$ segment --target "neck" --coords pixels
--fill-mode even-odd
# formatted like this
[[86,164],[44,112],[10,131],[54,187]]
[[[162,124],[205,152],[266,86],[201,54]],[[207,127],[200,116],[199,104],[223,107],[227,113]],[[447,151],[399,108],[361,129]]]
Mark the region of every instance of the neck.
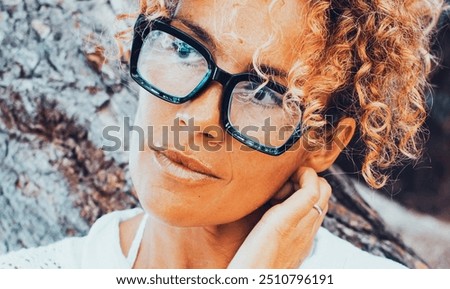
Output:
[[163,222],[153,216],[149,217],[137,259],[135,264],[135,268],[226,268],[247,236],[266,210],[266,208],[262,208],[239,220],[231,223],[212,226],[198,227],[176,227]]

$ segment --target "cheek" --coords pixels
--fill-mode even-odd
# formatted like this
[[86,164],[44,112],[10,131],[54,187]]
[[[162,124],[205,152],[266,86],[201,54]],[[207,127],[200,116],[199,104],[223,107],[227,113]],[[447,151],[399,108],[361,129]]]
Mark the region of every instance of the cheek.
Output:
[[[135,125],[143,127],[157,129],[166,126],[172,125],[178,108],[178,106],[167,102],[160,99],[150,94],[145,91],[141,90],[139,98],[138,108],[135,123]],[[143,131],[148,131],[148,128]]]
[[130,173],[133,185],[136,191],[140,201],[144,208],[147,201],[147,196],[152,195],[147,192],[155,191],[153,178],[155,169],[151,164],[150,146],[163,147],[166,143],[163,137],[155,137],[163,134],[163,127],[168,127],[170,122],[169,113],[173,116],[174,112],[171,111],[170,104],[161,100],[141,89],[139,97],[138,107],[133,126],[130,129],[130,142],[129,165]]
[[273,157],[257,152],[241,152],[235,159],[237,160],[233,164],[233,179],[231,183],[233,191],[238,192],[234,198],[234,202],[248,212],[256,209],[268,201],[285,183],[295,171],[297,167],[297,163],[298,156],[294,153],[287,152],[281,156]]
[[[174,126],[175,120],[179,106],[164,101],[144,91],[142,89],[139,98],[138,108],[133,127],[130,127],[130,131],[132,135],[131,140],[137,145],[135,146],[143,150],[147,150],[151,147],[157,147],[162,149],[167,148],[168,143],[170,143],[174,136],[171,129]],[[132,153],[135,148],[132,148]]]

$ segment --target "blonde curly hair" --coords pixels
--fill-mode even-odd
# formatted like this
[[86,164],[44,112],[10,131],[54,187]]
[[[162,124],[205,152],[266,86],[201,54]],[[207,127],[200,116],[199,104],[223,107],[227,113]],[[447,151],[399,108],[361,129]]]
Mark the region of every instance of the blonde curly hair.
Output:
[[[328,123],[325,118],[325,110],[333,104],[344,103],[343,110],[357,121],[361,138],[365,146],[362,174],[367,183],[376,189],[384,186],[388,178],[388,169],[408,159],[417,159],[421,154],[421,145],[423,141],[423,124],[427,115],[425,96],[429,87],[427,80],[434,58],[430,51],[430,40],[440,14],[444,8],[443,0],[313,0],[304,2],[306,14],[299,24],[303,32],[302,41],[297,41],[296,49],[301,52],[296,63],[290,70],[287,78],[289,91],[285,99],[285,108],[293,108],[292,104],[304,106],[303,119],[304,128],[313,133],[307,139],[311,146],[323,146],[327,144],[327,139],[323,133]],[[178,0],[140,0],[139,14],[144,14],[153,19],[160,17],[172,17],[178,4]],[[257,73],[264,74],[258,67],[259,59],[264,49],[277,41],[272,37],[254,54],[253,64]],[[278,2],[283,0],[272,0],[269,10]],[[127,32],[123,32],[115,36],[121,40]],[[120,18],[131,17],[127,14],[118,16]]]

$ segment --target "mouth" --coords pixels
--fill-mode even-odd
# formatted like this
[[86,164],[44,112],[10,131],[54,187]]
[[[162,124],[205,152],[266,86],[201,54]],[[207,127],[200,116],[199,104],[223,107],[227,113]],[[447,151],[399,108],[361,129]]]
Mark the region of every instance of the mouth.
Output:
[[209,166],[198,160],[187,156],[183,154],[176,151],[170,150],[161,151],[153,150],[155,159],[157,163],[160,167],[163,172],[181,180],[190,181],[214,180],[221,179],[216,175],[214,174]]

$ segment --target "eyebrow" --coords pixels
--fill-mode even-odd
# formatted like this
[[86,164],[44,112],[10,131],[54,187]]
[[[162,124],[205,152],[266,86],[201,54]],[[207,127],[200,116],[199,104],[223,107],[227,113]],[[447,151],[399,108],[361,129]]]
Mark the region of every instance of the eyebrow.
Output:
[[214,49],[218,48],[215,42],[209,33],[204,29],[195,23],[185,18],[183,18],[178,16],[173,18],[173,20],[176,20],[180,22],[187,27],[201,40],[206,43],[211,45],[213,49]]
[[[172,19],[180,22],[187,27],[202,41],[206,43],[211,45],[214,50],[217,49],[218,46],[211,35],[211,34],[197,24],[183,17],[177,16]],[[260,64],[259,67],[263,73],[280,77],[287,77],[288,73],[281,69],[265,64]],[[256,72],[254,68],[252,63],[247,66],[249,71]]]
[[[269,65],[263,64],[259,64],[259,67],[262,72],[269,75],[272,75],[280,77],[287,77],[288,75],[288,74],[285,70],[277,68],[274,67]],[[250,70],[255,71],[254,67]],[[254,65],[250,64],[249,66],[251,67]]]

